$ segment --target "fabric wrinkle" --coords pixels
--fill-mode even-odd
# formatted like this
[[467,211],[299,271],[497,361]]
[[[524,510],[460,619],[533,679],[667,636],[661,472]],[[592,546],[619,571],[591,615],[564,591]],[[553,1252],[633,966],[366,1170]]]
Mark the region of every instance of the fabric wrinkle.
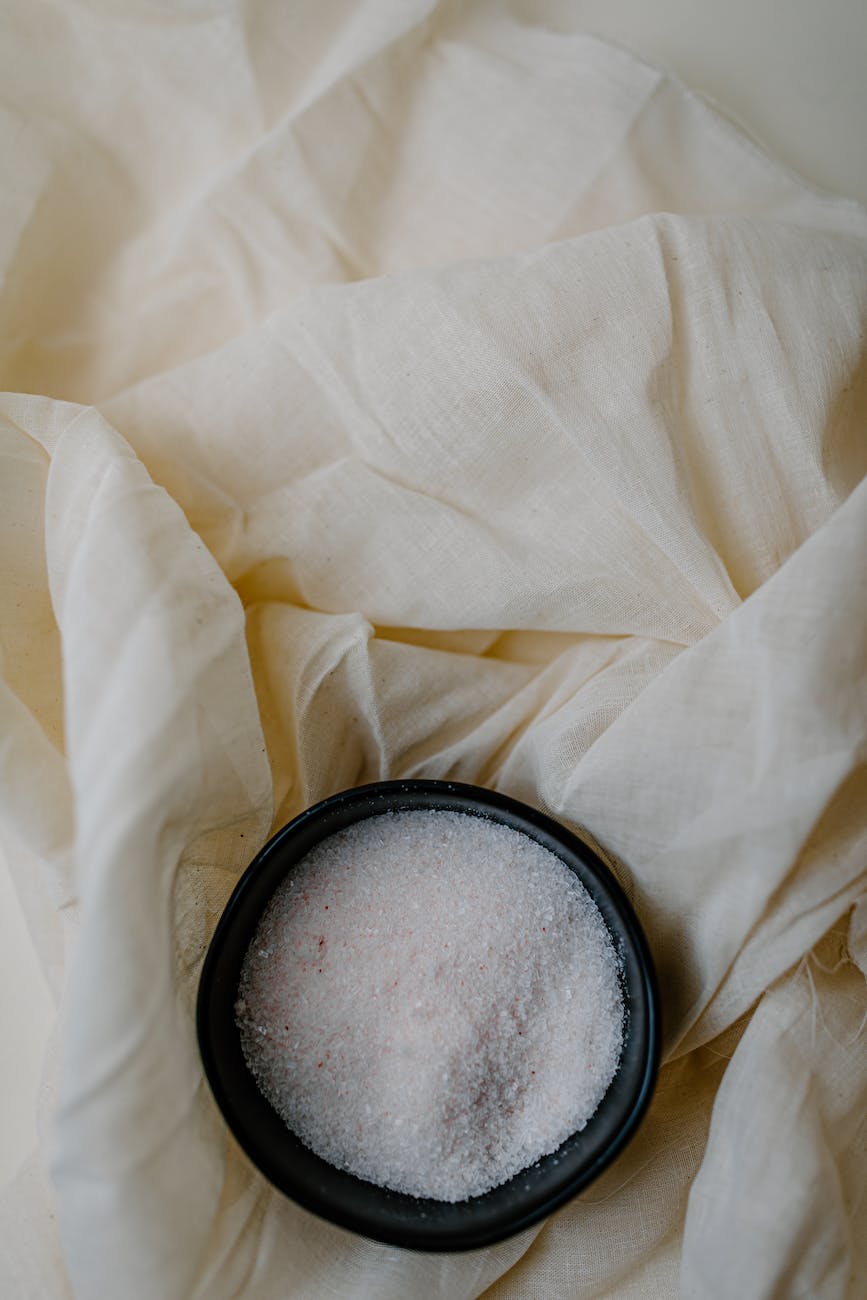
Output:
[[[790,1297],[853,1300],[866,1289],[867,1033],[866,608],[867,213],[802,181],[672,76],[585,32],[561,4],[403,0],[193,0],[93,0],[42,7],[11,0],[1,52],[0,152],[9,184],[0,205],[0,543],[0,836],[59,1015],[46,1063],[38,1148],[0,1201],[0,1292],[56,1300],[283,1300],[476,1300]],[[270,832],[317,800],[363,781],[413,777],[489,784],[557,818],[599,847],[641,917],[661,980],[665,1057],[653,1103],[636,1137],[593,1186],[538,1228],[472,1255],[419,1255],[366,1241],[314,1217],[274,1191],[228,1135],[196,1052],[195,994],[206,947],[231,889]]]

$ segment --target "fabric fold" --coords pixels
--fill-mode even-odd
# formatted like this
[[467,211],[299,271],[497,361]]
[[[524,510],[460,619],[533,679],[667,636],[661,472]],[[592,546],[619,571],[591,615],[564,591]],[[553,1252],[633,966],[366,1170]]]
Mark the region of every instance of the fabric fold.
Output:
[[[50,9],[12,0],[1,49],[0,155],[11,181],[0,201],[0,486],[0,836],[58,1011],[41,1104],[39,1151],[0,1203],[0,1291],[84,1300],[212,1300],[599,1297],[794,1295],[850,1300],[864,1293],[864,1098],[867,601],[867,217],[858,205],[814,192],[663,71],[518,1],[362,3],[78,3]],[[363,1241],[313,1218],[274,1191],[232,1143],[204,1082],[193,1030],[196,983],[208,942],[235,881],[271,831],[313,801],[360,781],[414,776],[479,781],[545,809],[599,844],[637,907],[662,976],[666,1055],[655,1099],[638,1137],[594,1186],[539,1229],[471,1256],[420,1256]]]

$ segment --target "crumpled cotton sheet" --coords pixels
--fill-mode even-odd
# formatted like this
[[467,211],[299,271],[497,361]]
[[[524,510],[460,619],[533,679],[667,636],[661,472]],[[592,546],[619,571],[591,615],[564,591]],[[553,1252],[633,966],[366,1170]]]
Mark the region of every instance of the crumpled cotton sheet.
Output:
[[[2,1295],[91,1300],[375,1300],[568,1297],[856,1298],[867,1290],[867,817],[867,360],[867,218],[855,204],[813,193],[669,76],[581,32],[546,5],[249,0],[6,0],[0,49],[0,386],[2,581],[0,771],[1,836],[59,1012],[41,1105],[42,1144],[0,1206]],[[191,1016],[199,967],[215,921],[240,872],[271,831],[312,802],[353,783],[408,775],[476,781],[522,798],[592,836],[610,856],[645,925],[661,973],[666,1055],[655,1100],[637,1139],[599,1181],[546,1224],[487,1251],[443,1258],[402,1252],[332,1229],[272,1191],[231,1142],[202,1077]]]

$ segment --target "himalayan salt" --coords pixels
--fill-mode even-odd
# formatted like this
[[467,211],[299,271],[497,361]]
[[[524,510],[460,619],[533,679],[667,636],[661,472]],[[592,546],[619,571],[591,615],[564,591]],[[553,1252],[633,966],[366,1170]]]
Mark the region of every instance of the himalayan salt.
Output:
[[379,1185],[416,1196],[454,1202],[486,1192],[548,1154],[590,1120],[616,1073],[623,1038],[624,1016],[619,961],[609,932],[584,886],[560,860],[528,837],[493,821],[464,813],[406,811],[367,818],[319,843],[280,886],[264,912],[243,964],[236,1015],[246,1060],[263,1094],[300,1140],[329,1163]]

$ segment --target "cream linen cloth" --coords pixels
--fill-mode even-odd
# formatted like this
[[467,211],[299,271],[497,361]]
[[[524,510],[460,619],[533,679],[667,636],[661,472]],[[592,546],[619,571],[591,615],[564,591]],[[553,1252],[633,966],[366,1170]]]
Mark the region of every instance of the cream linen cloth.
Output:
[[[1,835],[59,1011],[41,1106],[42,1148],[3,1197],[0,1293],[8,1299],[203,1300],[647,1297],[862,1297],[867,1289],[867,893],[867,690],[867,219],[856,205],[812,193],[666,74],[579,32],[559,5],[249,0],[6,0],[0,22],[0,383],[2,578]],[[641,1134],[603,1178],[542,1228],[472,1256],[430,1257],[383,1247],[322,1224],[271,1190],[230,1141],[202,1078],[191,1017],[198,971],[212,927],[239,873],[271,831],[313,801],[354,783],[403,775],[472,780],[509,792],[590,833],[611,855],[649,933],[663,985],[666,1065]]]

